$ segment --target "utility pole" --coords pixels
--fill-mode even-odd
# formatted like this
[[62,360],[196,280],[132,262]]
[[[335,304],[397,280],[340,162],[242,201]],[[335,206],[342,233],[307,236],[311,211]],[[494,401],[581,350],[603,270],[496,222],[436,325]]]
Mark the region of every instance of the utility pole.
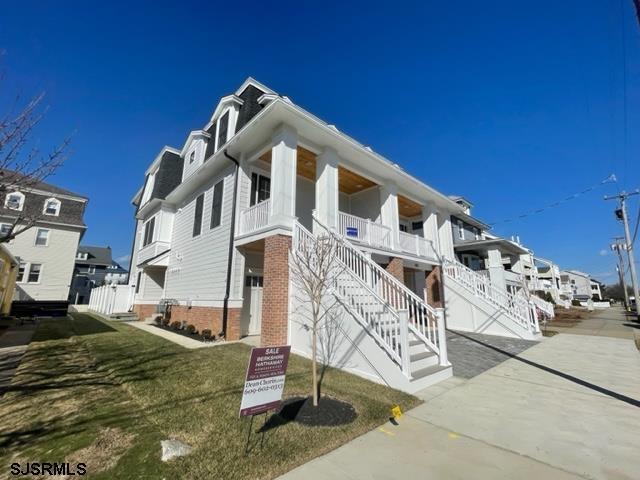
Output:
[[638,283],[635,266],[635,260],[633,252],[633,246],[628,221],[626,209],[626,199],[631,196],[640,194],[640,188],[630,193],[623,192],[617,195],[609,196],[604,196],[605,200],[618,199],[620,203],[620,207],[615,212],[618,219],[622,220],[624,227],[626,248],[629,259],[629,264],[636,308],[636,316],[639,321],[640,319],[639,292]]
[[614,242],[611,246],[611,249],[617,253],[618,257],[618,264],[615,269],[618,271],[620,284],[622,287],[624,292],[625,308],[626,311],[630,311],[630,306],[627,289],[625,277],[625,268],[624,259],[620,250],[624,249],[625,245],[618,240],[623,240],[623,237],[614,237],[615,244]]

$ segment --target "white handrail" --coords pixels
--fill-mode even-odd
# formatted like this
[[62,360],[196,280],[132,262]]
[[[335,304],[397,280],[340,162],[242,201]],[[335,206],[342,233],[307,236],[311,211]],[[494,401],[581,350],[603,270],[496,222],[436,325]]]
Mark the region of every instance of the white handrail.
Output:
[[533,294],[530,298],[539,310],[540,309],[548,318],[552,319],[555,318],[555,312],[553,304],[544,300],[537,296],[538,295]]
[[371,289],[380,297],[386,301],[395,311],[407,310],[409,315],[409,329],[443,359],[447,355],[440,355],[441,349],[446,349],[446,343],[441,343],[438,333],[438,315],[436,311],[402,283],[365,255],[344,237],[339,237],[332,231],[325,226],[314,216],[314,220],[323,230],[339,240],[338,254],[342,262],[350,269]]
[[240,234],[246,234],[264,227],[268,225],[270,209],[270,199],[267,199],[246,209],[241,212],[240,227]]
[[539,330],[537,319],[533,314],[528,300],[519,295],[515,295],[498,288],[491,283],[490,278],[475,272],[459,262],[448,259],[443,260],[443,270],[447,276],[455,280],[463,286],[478,296],[495,306],[502,309],[524,328],[537,333]]
[[[358,321],[362,324],[378,343],[401,368],[404,372],[408,372],[409,367],[406,353],[409,346],[404,347],[405,352],[403,356],[403,343],[401,339],[401,327],[399,315],[381,298],[363,282],[361,278],[348,268],[343,268],[335,279],[333,290],[341,302],[347,305]],[[309,249],[313,249],[316,242],[316,237],[296,221],[294,228],[294,233],[292,245],[292,250],[296,255],[300,255]],[[331,236],[337,248],[339,240]],[[308,258],[308,253],[301,257]]]

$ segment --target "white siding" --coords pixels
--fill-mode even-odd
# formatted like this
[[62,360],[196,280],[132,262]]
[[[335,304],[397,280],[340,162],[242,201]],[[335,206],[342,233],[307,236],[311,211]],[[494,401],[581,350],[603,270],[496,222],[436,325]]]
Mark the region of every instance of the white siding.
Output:
[[[223,172],[192,195],[186,203],[175,214],[170,257],[166,275],[165,296],[183,302],[193,301],[212,302],[223,300],[225,294],[230,220],[231,214],[234,165],[230,165]],[[224,177],[224,192],[221,225],[213,230],[209,229],[211,213],[213,186]],[[192,236],[196,198],[201,192],[205,192],[202,231],[198,237]]]
[[[190,146],[186,151],[184,158],[183,177],[182,177],[184,181],[197,170],[198,167],[203,164],[205,154],[206,142],[201,138],[193,140]],[[190,154],[194,149],[196,153],[193,163],[189,162]],[[213,139],[209,140],[213,142]]]
[[[29,264],[34,263],[42,265],[39,283],[26,283],[30,266],[27,265],[23,281],[17,284],[15,298],[29,300],[57,300],[64,301],[68,300],[69,290],[71,282],[80,235],[78,229],[55,226],[44,226],[32,228],[19,235],[10,243],[5,245],[14,256],[19,257],[21,261]],[[48,246],[35,246],[36,233],[38,228],[49,228]]]

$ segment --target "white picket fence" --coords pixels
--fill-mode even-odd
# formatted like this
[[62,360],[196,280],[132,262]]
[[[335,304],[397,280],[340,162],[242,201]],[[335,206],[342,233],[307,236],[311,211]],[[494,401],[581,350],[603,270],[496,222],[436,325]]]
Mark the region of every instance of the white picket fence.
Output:
[[89,301],[89,309],[96,312],[107,315],[114,313],[123,313],[128,312],[132,309],[135,292],[135,286],[131,285],[107,285],[92,289]]

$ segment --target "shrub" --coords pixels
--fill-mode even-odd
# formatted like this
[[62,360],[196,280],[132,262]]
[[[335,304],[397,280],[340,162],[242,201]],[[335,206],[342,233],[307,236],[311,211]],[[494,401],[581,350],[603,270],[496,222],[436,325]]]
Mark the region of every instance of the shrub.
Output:
[[190,334],[195,334],[196,332],[196,327],[193,325],[190,324],[186,326],[186,331]]
[[215,337],[210,329],[205,329],[201,331],[201,336],[206,340],[214,340],[215,338]]
[[581,306],[581,304],[579,300],[575,299],[574,298],[571,302],[571,305],[574,306]]
[[170,322],[169,318],[162,317],[161,324],[164,326],[169,326]]
[[162,323],[162,317],[155,317],[153,321],[155,325],[160,326]]
[[181,322],[177,321],[175,321],[170,324],[171,328],[175,330],[179,330],[183,327],[182,326]]

